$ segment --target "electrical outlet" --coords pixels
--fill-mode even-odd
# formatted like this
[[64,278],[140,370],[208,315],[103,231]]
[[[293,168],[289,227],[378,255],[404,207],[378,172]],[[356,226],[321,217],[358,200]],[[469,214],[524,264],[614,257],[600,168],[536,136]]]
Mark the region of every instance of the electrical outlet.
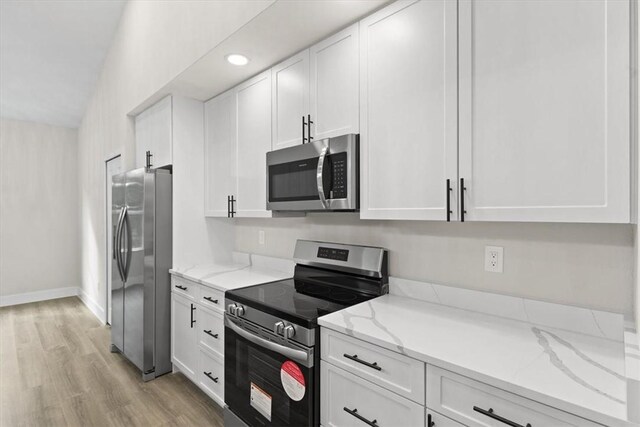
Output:
[[491,272],[502,273],[503,271],[503,247],[493,246],[485,246],[485,271]]
[[265,234],[264,230],[259,230],[259,235],[258,237],[259,245],[264,245],[265,243]]

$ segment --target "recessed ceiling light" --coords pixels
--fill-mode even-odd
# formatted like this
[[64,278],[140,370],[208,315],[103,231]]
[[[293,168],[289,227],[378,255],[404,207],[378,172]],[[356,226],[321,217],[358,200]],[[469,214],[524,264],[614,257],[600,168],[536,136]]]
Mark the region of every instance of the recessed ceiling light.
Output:
[[249,60],[246,56],[239,54],[230,54],[226,56],[226,60],[230,63],[234,65],[241,66],[246,65],[249,61]]

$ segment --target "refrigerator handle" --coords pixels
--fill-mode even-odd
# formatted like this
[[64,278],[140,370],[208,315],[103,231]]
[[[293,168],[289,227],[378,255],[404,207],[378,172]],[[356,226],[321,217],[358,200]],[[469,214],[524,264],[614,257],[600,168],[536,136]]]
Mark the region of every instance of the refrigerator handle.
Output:
[[125,237],[126,241],[125,259],[123,263],[124,281],[128,280],[129,269],[130,267],[132,254],[131,231],[129,224],[128,216],[128,212],[126,207],[124,207],[123,224],[123,233]]
[[125,207],[122,207],[120,213],[116,227],[114,237],[114,241],[113,245],[114,255],[118,269],[119,274],[122,282],[125,280],[124,275],[121,259],[121,247],[122,225],[123,219],[124,217]]

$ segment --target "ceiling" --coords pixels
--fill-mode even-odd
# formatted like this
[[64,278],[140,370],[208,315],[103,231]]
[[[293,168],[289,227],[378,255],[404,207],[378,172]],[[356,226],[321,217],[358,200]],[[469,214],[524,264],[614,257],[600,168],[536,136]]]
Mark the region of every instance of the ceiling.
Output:
[[[130,115],[136,115],[168,94],[184,96],[204,101],[240,83],[303,49],[308,47],[345,27],[354,23],[385,5],[391,0],[325,0],[319,1],[297,0],[277,0],[249,22],[215,47],[164,87],[131,111]],[[229,64],[224,57],[231,53],[240,53],[250,57],[250,62],[245,66],[240,67]]]
[[101,71],[104,60],[121,16],[125,1],[115,0],[52,0],[48,1],[12,0],[0,0],[0,117],[4,118],[37,122],[73,128],[79,127],[85,109]]

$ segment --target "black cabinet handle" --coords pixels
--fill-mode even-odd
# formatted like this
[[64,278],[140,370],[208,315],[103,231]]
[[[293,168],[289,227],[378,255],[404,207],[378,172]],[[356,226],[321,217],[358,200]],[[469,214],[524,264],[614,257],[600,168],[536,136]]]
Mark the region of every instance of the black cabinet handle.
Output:
[[306,143],[307,139],[305,136],[305,131],[306,125],[305,118],[306,117],[302,116],[302,142],[303,144]]
[[465,214],[467,213],[464,206],[466,188],[464,184],[464,178],[460,178],[460,196],[461,222],[465,222]]
[[231,205],[230,212],[230,217],[233,218],[235,217],[235,212],[236,214],[235,207],[235,202],[237,201],[234,196],[235,195],[231,195],[230,200],[230,207]]
[[187,289],[187,287],[184,287],[180,285],[176,285],[176,289],[177,288],[181,290],[186,291]]
[[429,414],[427,416],[427,427],[435,427],[436,423],[432,421],[432,416],[433,415]]
[[533,427],[529,422],[524,426],[508,419],[495,414],[492,408],[485,410],[474,405],[473,410],[482,414],[490,418],[494,419],[512,427]]
[[231,216],[231,206],[230,208],[231,202],[231,197],[229,194],[227,197],[228,216],[229,219]]
[[203,372],[204,374],[205,375],[215,383],[218,383],[218,377],[215,377],[215,379],[212,375],[212,372]]
[[206,296],[205,295],[204,299],[211,302],[215,304],[218,304],[219,300],[217,299],[215,299],[215,300],[210,297]]
[[218,339],[219,334],[213,334],[211,330],[204,330],[202,331],[215,339]]
[[150,152],[152,151],[146,151],[146,168],[151,168],[152,164],[151,159],[153,156],[154,155]]
[[452,190],[451,186],[450,185],[450,179],[446,179],[446,221],[450,223],[452,211],[451,210],[451,202],[450,198]]
[[193,328],[193,326],[196,322],[195,318],[194,317],[194,313],[196,309],[197,308],[193,305],[195,304],[191,304],[191,328]]
[[373,427],[379,427],[377,423],[377,420],[375,419],[372,421],[369,420],[357,413],[357,407],[352,410],[346,407],[343,407],[343,410],[355,417],[361,421]]
[[371,368],[381,372],[382,368],[378,366],[377,362],[371,363],[364,361],[361,359],[359,359],[357,355],[350,355],[345,353],[343,356],[344,357]]
[[308,139],[310,143],[313,138],[311,135],[311,124],[314,123],[311,119],[310,113],[307,117],[308,118],[307,122],[308,130],[307,135],[308,133]]

